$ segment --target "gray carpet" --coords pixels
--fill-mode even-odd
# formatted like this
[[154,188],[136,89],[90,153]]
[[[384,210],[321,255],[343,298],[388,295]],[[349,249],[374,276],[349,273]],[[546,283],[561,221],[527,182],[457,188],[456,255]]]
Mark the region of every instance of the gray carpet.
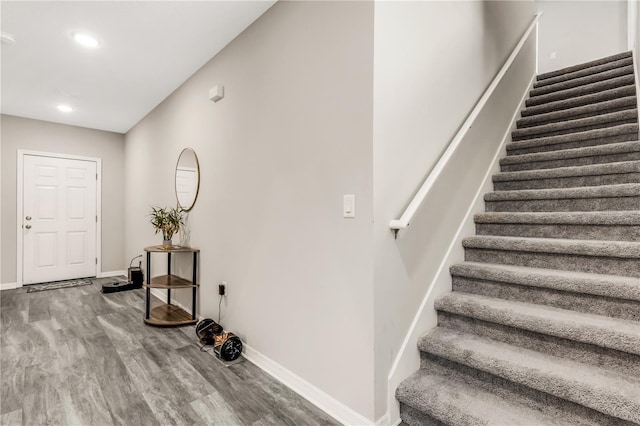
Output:
[[437,299],[438,325],[418,342],[422,366],[396,389],[404,425],[640,425],[640,149],[637,106],[631,53],[627,52],[539,76],[507,149],[507,156],[500,160],[501,172],[493,177],[494,191],[485,195],[486,212],[475,216],[477,235],[463,239],[465,262],[450,267],[453,291]]

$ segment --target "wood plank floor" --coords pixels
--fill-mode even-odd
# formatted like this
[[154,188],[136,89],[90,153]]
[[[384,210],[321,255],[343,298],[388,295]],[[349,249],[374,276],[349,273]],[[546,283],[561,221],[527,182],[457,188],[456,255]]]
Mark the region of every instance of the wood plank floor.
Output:
[[102,295],[98,281],[93,285],[31,293],[27,294],[25,288],[0,292],[0,375],[1,381],[0,410],[0,425],[256,425],[337,425],[333,419],[248,361],[224,368],[210,353],[200,351],[193,326],[178,328],[156,328],[143,324],[143,292],[138,290]]

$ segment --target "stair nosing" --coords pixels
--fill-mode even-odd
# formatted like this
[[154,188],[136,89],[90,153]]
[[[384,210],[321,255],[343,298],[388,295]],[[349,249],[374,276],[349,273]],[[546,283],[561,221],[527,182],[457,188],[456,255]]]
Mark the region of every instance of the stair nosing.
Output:
[[[626,66],[630,64],[633,65],[633,57],[624,57],[619,59],[590,67],[580,69],[575,71],[536,81],[534,84],[534,88],[543,87],[562,81],[566,81],[585,76],[596,74],[603,71],[614,69]],[[590,70],[594,71],[593,68],[604,67],[603,69],[598,71],[585,73],[586,71]],[[578,74],[581,73],[584,75],[572,76],[572,74]],[[554,79],[558,79],[557,81],[549,81]],[[561,77],[565,79],[559,79]]]
[[548,169],[527,170],[502,172],[492,175],[492,182],[507,182],[537,180],[555,179],[575,177],[597,176],[636,173],[640,173],[640,160],[631,160],[629,161],[622,161],[610,163],[573,166],[559,167]]
[[602,102],[618,99],[622,96],[637,96],[635,82],[615,87],[592,93],[587,93],[582,95],[569,98],[552,101],[535,105],[526,106],[521,112],[521,118],[534,117],[543,114],[556,111],[562,111],[573,108],[584,106],[595,105]]
[[634,277],[630,277],[582,272],[557,270],[524,266],[485,263],[467,261],[450,266],[451,275],[479,280],[492,281],[531,287],[551,289],[565,292],[582,293],[592,295],[640,302],[640,280]]
[[[537,390],[596,410],[614,417],[630,421],[640,422],[640,382],[623,375],[598,367],[560,358],[555,356],[528,349],[522,348],[487,338],[442,327],[437,327],[419,341],[419,347],[421,351],[432,354]],[[617,400],[618,404],[610,405],[611,400]],[[590,371],[587,375],[583,373],[586,368]],[[446,344],[448,349],[441,349]]]
[[539,74],[536,78],[536,81],[541,81],[561,75],[577,71],[584,69],[591,68],[603,64],[608,63],[627,58],[633,57],[631,51],[627,51],[616,54],[608,56],[604,58],[597,59],[583,63]]
[[601,114],[596,116],[571,119],[558,122],[537,125],[514,130],[512,133],[512,138],[517,138],[530,139],[535,138],[535,135],[542,135],[553,132],[580,128],[592,125],[613,124],[618,122],[627,120],[638,119],[638,114],[635,108]]
[[546,136],[510,142],[506,144],[506,151],[512,151],[527,148],[534,148],[544,146],[583,141],[587,140],[604,138],[626,134],[638,133],[638,123],[631,123],[629,124],[622,124],[605,128],[589,130],[560,135]]
[[640,152],[640,141],[628,141],[609,144],[566,149],[562,150],[548,151],[522,154],[518,155],[508,155],[500,159],[500,165],[507,165],[533,162],[552,161],[556,160],[580,158]]
[[[625,75],[634,74],[634,69],[633,64],[628,64],[623,66],[613,68],[597,72],[583,76],[561,81],[554,83],[533,88],[530,92],[530,97],[533,97],[554,92],[560,90],[564,90],[570,88],[581,87],[595,82],[607,80]],[[563,89],[557,89],[558,86],[567,85],[570,83],[578,83]],[[557,87],[553,90],[555,85]]]
[[484,194],[484,200],[488,202],[507,201],[540,200],[563,199],[613,198],[636,197],[640,197],[640,184],[636,183],[630,183],[626,184],[618,184],[580,187],[572,188],[531,189],[496,191],[489,192]]

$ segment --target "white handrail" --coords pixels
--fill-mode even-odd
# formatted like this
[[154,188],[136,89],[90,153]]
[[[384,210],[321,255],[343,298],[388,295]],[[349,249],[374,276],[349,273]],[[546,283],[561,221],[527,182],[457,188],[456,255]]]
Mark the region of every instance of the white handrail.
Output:
[[516,46],[513,51],[482,96],[478,101],[455,136],[449,144],[427,177],[424,182],[407,207],[401,217],[390,222],[390,228],[396,232],[396,237],[399,230],[408,227],[414,215],[423,202],[463,139],[484,106],[514,61],[529,37],[533,29],[537,27],[537,24],[542,12],[538,12]]

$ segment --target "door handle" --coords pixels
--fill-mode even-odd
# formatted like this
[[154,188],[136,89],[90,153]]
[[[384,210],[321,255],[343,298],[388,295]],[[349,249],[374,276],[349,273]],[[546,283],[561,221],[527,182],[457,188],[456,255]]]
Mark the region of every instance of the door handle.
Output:
[[24,227],[27,229],[31,229],[31,225],[28,224]]
[[33,218],[30,216],[26,216],[25,220],[26,219],[28,221],[29,221]]

